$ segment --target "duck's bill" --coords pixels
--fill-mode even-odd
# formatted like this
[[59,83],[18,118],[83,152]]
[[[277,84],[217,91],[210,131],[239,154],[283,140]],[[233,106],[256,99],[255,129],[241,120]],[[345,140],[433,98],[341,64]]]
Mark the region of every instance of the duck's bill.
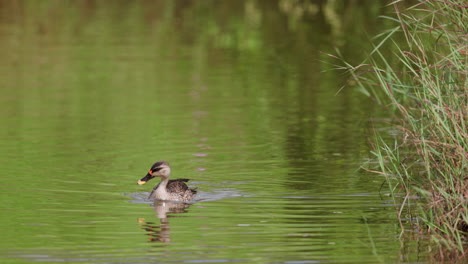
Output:
[[139,180],[138,179],[138,183],[137,181],[138,185],[142,185],[145,184],[145,183],[153,178],[153,176],[148,173],[146,176]]

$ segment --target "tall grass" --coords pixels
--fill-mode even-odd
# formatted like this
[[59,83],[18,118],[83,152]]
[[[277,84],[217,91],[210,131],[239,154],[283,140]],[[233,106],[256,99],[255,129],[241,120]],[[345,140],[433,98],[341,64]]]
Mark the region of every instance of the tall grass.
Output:
[[[346,68],[350,70],[360,89],[395,110],[395,125],[400,133],[395,142],[387,142],[381,134],[376,136],[374,153],[379,163],[379,172],[386,176],[392,192],[403,192],[407,196],[398,201],[404,204],[396,211],[401,219],[411,219],[421,231],[427,232],[433,240],[451,249],[455,249],[464,254],[466,249],[468,226],[468,89],[467,76],[468,42],[468,2],[461,0],[435,0],[427,1],[419,0],[412,6],[403,9],[401,1],[395,1],[390,5],[394,8],[395,16],[385,18],[396,22],[394,28],[376,37],[378,43],[366,62],[357,66],[346,64]],[[410,199],[418,204],[410,206]]]

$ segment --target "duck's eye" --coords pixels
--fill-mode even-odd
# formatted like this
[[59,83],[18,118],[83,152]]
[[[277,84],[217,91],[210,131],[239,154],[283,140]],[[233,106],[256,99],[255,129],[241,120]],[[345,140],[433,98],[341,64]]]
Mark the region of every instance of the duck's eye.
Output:
[[158,167],[160,168],[155,168],[150,171],[155,172],[156,172],[162,169],[162,167]]

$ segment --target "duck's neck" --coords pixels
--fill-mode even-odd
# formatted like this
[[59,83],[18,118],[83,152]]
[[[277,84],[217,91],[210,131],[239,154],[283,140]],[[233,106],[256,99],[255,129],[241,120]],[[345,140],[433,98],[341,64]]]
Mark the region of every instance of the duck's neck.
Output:
[[168,177],[161,177],[161,180],[159,184],[154,188],[149,197],[149,198],[161,200],[168,200],[168,198],[167,185],[169,181]]
[[169,178],[167,177],[161,177],[161,180],[159,184],[159,188],[161,188],[165,190],[169,181]]

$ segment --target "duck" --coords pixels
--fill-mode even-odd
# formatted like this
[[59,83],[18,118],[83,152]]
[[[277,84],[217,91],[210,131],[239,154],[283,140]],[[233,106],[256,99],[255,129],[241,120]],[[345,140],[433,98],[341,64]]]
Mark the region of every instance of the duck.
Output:
[[156,177],[160,177],[161,181],[154,187],[148,198],[151,199],[166,201],[187,202],[192,201],[196,193],[196,190],[188,187],[185,183],[189,181],[189,179],[179,179],[169,180],[171,169],[168,163],[164,161],[158,161],[152,165],[150,169],[147,174],[143,178],[138,181],[138,185],[142,185],[152,179]]

